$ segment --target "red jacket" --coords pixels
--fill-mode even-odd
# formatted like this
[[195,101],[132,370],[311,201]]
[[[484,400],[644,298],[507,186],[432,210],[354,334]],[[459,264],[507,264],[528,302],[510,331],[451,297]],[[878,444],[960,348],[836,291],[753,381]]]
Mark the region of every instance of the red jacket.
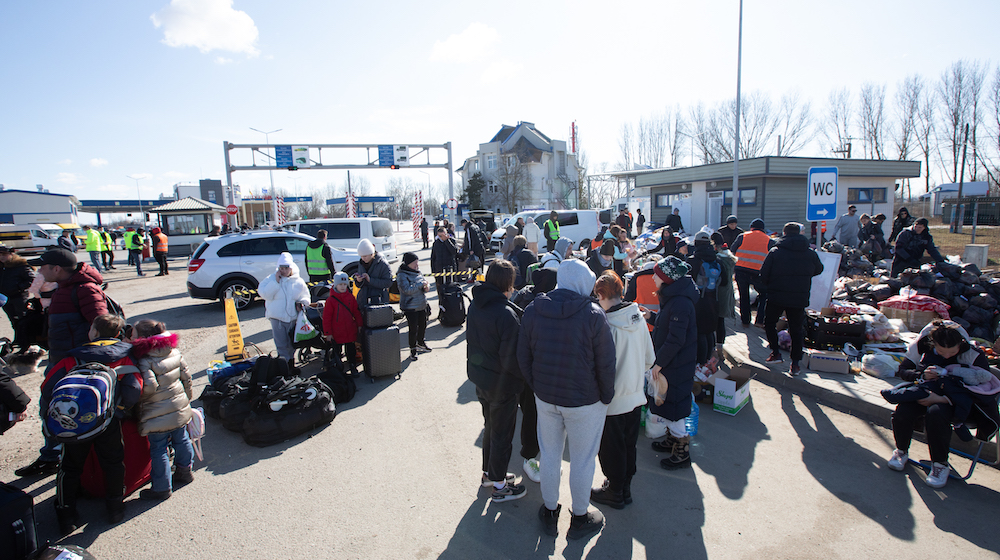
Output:
[[53,364],[65,357],[70,349],[77,348],[89,342],[89,334],[90,325],[97,316],[109,313],[101,287],[103,279],[100,273],[88,263],[80,263],[75,273],[68,279],[59,283],[59,287],[53,294],[49,308],[49,338],[50,350],[49,363]]
[[349,291],[341,293],[333,290],[325,303],[323,315],[323,331],[325,335],[332,335],[335,343],[342,344],[356,341],[358,332],[363,325],[363,321],[354,295]]

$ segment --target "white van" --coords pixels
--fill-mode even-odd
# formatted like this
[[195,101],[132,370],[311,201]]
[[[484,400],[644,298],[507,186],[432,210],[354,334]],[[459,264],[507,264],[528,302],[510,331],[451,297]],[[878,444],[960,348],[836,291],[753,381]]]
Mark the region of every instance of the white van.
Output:
[[[574,248],[578,248],[584,239],[593,239],[608,222],[611,213],[607,210],[572,210],[557,210],[561,237],[567,237],[574,242]],[[517,213],[504,222],[503,226],[494,231],[490,241],[491,250],[497,253],[501,249],[506,232],[505,227],[509,224],[516,223],[518,218],[532,217],[544,236],[543,224],[550,217],[551,210],[531,210]],[[539,243],[539,251],[544,253],[545,243],[543,238]]]
[[5,224],[0,226],[0,242],[10,248],[14,249],[20,254],[40,254],[49,248],[58,246],[58,239],[62,232],[62,228],[54,224]]
[[398,260],[396,242],[391,222],[385,218],[363,217],[361,218],[326,218],[299,220],[289,222],[284,225],[284,229],[315,237],[318,230],[322,229],[327,231],[327,244],[333,248],[355,250],[362,239],[367,239],[372,242],[378,252],[390,263],[394,263]]

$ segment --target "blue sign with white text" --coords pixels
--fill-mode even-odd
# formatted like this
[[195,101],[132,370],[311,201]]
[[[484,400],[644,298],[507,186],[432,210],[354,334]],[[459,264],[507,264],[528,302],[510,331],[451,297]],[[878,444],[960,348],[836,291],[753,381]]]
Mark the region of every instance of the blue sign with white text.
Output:
[[379,167],[391,167],[395,163],[393,145],[378,145],[378,151]]
[[279,145],[275,147],[275,167],[290,167],[294,166],[293,159],[293,151],[291,145]]
[[821,221],[835,219],[837,215],[838,185],[838,167],[811,167],[808,172],[807,190],[807,221]]

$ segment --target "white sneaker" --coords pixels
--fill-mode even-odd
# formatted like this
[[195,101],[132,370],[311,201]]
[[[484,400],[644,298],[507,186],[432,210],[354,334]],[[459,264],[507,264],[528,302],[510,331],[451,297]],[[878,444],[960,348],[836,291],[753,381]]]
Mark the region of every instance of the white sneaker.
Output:
[[525,459],[523,463],[523,470],[528,479],[536,483],[540,483],[540,464],[537,458],[531,458],[529,459]]
[[888,462],[888,467],[893,470],[898,471],[903,471],[908,462],[908,455],[896,448]]
[[[482,477],[482,481],[481,486],[484,488],[488,488],[493,486],[493,483],[489,480],[488,473],[483,472]],[[505,476],[505,482],[513,484],[515,481],[515,474],[507,472]]]
[[934,462],[931,471],[925,481],[927,485],[933,488],[942,488],[946,485],[950,472],[950,467],[947,465]]

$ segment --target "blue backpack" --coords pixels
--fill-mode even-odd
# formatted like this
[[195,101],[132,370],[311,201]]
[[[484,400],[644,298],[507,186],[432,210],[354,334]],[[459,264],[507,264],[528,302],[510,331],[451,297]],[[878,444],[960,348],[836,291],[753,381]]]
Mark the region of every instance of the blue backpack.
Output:
[[53,389],[47,412],[43,422],[43,431],[47,437],[62,443],[82,443],[93,439],[103,432],[112,421],[116,407],[116,396],[117,374],[111,367],[100,363],[92,362],[74,366],[66,376],[57,381]]
[[698,287],[711,291],[717,289],[722,272],[722,265],[717,261],[713,262],[703,262],[701,268],[701,273],[698,279]]

